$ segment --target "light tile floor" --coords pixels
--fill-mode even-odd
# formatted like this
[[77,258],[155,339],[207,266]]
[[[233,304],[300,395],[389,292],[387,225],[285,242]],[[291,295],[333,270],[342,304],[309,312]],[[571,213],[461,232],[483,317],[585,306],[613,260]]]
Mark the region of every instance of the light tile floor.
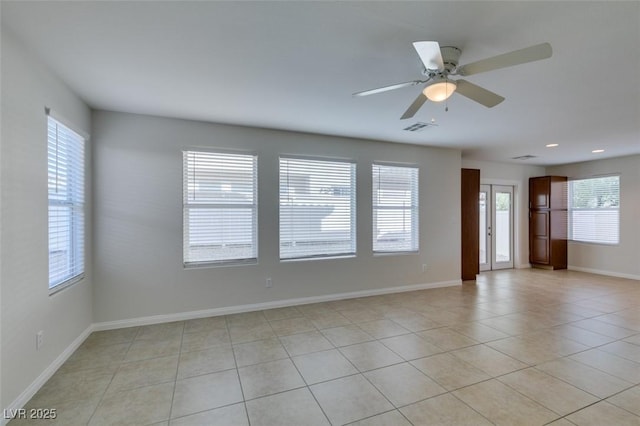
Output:
[[26,408],[55,408],[59,417],[54,421],[14,419],[10,426],[25,424],[96,425],[128,424],[135,425],[370,425],[547,425],[640,425],[640,282],[567,271],[510,270],[483,273],[475,284],[315,304],[93,333],[32,399]]

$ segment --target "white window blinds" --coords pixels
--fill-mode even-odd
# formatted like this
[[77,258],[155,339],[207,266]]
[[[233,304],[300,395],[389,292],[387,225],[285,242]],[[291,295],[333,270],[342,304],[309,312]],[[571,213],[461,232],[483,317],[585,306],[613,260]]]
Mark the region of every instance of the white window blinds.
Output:
[[617,244],[619,240],[619,214],[620,198],[619,175],[594,178],[573,180],[569,181],[569,239],[575,241],[609,244]]
[[80,279],[84,273],[85,218],[84,205],[85,142],[84,138],[49,116],[48,121],[48,242],[49,258],[49,289]]
[[185,264],[233,262],[254,262],[257,258],[257,156],[251,155],[208,152],[184,151],[183,156],[183,251]]
[[419,221],[418,198],[418,168],[410,167],[373,164],[372,169],[373,197],[372,203],[373,211],[373,252],[414,252],[419,250],[419,238],[418,225]]
[[327,161],[280,157],[280,259],[289,259],[354,255],[356,251],[355,224],[356,212],[355,203],[356,189],[355,176],[356,164],[351,162]]

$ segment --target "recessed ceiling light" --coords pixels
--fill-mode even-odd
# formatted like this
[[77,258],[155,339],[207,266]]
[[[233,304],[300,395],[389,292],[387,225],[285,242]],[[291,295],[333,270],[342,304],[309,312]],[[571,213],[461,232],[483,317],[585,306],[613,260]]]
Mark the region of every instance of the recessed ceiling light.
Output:
[[546,144],[546,147],[556,147],[560,145],[556,143],[552,143],[550,144]]
[[600,153],[604,152],[604,149],[596,149],[591,151],[593,152],[591,153]]

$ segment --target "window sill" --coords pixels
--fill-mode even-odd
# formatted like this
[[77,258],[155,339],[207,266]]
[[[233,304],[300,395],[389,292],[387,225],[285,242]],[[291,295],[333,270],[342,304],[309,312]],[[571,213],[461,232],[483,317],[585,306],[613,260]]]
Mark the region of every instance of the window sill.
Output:
[[590,245],[601,246],[612,247],[619,246],[620,242],[615,243],[595,242],[588,241],[572,240],[566,240],[571,244]]
[[296,258],[290,258],[280,259],[280,263],[300,262],[311,261],[329,260],[348,259],[356,258],[356,254],[346,254],[348,255],[325,256],[310,257]]
[[418,251],[390,251],[388,252],[373,252],[373,256],[376,257],[392,256],[397,255],[418,255],[421,253]]
[[49,288],[49,296],[52,296],[66,289],[83,280],[85,277],[84,273],[79,275],[78,275],[67,280],[51,288]]
[[257,265],[258,263],[257,259],[250,259],[248,260],[227,261],[217,262],[203,262],[183,263],[183,269],[187,270],[194,269],[205,269],[212,268],[229,267],[246,266]]

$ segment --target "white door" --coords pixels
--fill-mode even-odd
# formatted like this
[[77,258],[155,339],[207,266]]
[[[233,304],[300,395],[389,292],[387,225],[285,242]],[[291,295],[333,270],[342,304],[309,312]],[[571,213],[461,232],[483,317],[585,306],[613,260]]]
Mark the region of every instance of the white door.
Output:
[[481,185],[480,196],[480,267],[480,271],[513,268],[513,186],[495,185]]
[[492,270],[499,269],[513,268],[513,186],[508,186],[492,185],[491,191],[492,197],[492,242]]

